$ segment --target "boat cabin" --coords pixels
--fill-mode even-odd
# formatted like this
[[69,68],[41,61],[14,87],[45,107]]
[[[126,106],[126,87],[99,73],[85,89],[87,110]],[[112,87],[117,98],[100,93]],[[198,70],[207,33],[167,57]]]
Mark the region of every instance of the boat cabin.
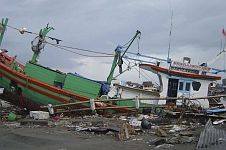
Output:
[[[208,89],[209,85],[214,81],[219,80],[222,78],[219,76],[217,76],[210,73],[211,68],[207,67],[207,65],[206,64],[198,65],[194,65],[190,64],[190,58],[185,57],[182,62],[172,61],[169,65],[168,67],[161,67],[158,62],[157,64],[159,65],[145,64],[140,64],[140,68],[153,72],[157,74],[159,78],[159,82],[161,87],[160,94],[161,97],[188,97],[186,98],[203,97],[208,96]],[[209,104],[208,100],[201,100],[193,102],[196,103],[201,106],[205,108],[209,108]],[[173,100],[168,100],[166,101],[159,101],[158,105],[159,104],[173,103],[177,103],[178,104],[182,102]]]

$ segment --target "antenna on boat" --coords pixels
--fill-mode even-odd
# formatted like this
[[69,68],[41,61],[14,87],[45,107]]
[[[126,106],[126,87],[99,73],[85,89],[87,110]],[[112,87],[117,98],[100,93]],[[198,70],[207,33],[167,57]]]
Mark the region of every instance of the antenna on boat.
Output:
[[48,25],[44,28],[40,30],[39,35],[31,42],[32,48],[33,53],[34,51],[32,58],[30,62],[32,63],[36,63],[38,62],[37,58],[38,60],[39,54],[40,54],[42,49],[44,49],[45,43],[45,38],[50,31],[55,29],[53,27],[49,27],[49,24],[46,24]]
[[226,31],[224,30],[224,26],[222,30],[222,31],[224,42],[222,42],[222,47],[221,45],[222,48],[220,52],[217,56],[221,55],[222,53],[223,55],[223,61],[224,59],[223,66],[224,72],[226,72],[226,53],[225,49],[226,43]]
[[4,18],[6,19],[2,18],[0,25],[0,47],[1,45],[5,31],[6,31],[7,24],[8,22],[8,18]]
[[221,41],[220,45],[221,43],[220,51],[217,55],[210,63],[211,64],[212,64],[217,61],[220,57],[221,55],[223,58],[223,69],[219,69],[213,68],[211,69],[213,70],[215,74],[220,73],[226,73],[226,52],[225,48],[226,40],[226,33],[224,29],[224,26],[222,30],[223,37],[223,39],[221,35]]
[[224,43],[223,43],[221,52],[217,55],[219,55],[223,53],[223,57],[224,61],[223,64],[224,62],[223,67],[224,71],[226,72],[226,53],[225,49],[226,43],[226,31],[225,31],[223,26],[222,32],[224,40]]
[[170,63],[171,63],[170,55],[171,45],[171,39],[173,24],[173,10],[172,5],[170,0],[171,17],[170,18],[170,26],[169,39],[168,51],[167,58],[167,62]]

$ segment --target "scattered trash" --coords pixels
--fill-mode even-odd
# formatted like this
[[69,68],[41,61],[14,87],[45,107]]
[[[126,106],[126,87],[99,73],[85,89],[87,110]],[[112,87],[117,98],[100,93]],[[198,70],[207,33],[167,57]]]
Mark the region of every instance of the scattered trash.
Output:
[[182,136],[178,135],[179,136],[175,136],[167,140],[166,143],[171,144],[182,144],[189,143],[193,142],[195,138],[193,137],[186,136]]
[[8,115],[8,116],[7,120],[10,121],[15,121],[16,119],[16,114],[12,112],[11,111]]
[[41,126],[48,126],[48,121],[46,120],[41,120],[27,119],[23,119],[25,120],[21,120],[20,123],[21,125],[32,126],[38,125]]
[[156,127],[155,133],[157,136],[162,137],[166,137],[167,135],[167,134],[164,130],[159,127],[157,129]]
[[120,116],[119,119],[122,120],[126,121],[127,120],[126,116]]
[[194,137],[184,136],[180,136],[180,140],[181,144],[188,143],[189,143],[193,142],[195,138]]
[[18,122],[7,122],[3,124],[8,127],[18,128],[22,125]]
[[180,138],[179,136],[175,136],[167,140],[167,143],[172,144],[180,144],[181,143]]
[[210,109],[206,110],[207,115],[208,114],[211,114],[224,113],[226,112],[226,109],[224,108],[213,108],[215,109]]
[[124,123],[121,128],[118,134],[119,141],[120,139],[121,141],[123,140],[127,140],[132,136],[130,135],[134,135],[136,133],[134,129],[127,123]]
[[166,143],[166,139],[162,138],[154,138],[156,139],[149,140],[149,144],[152,145],[158,146],[159,145]]
[[213,125],[223,124],[226,120],[226,119],[220,119],[222,120],[217,120],[213,122]]
[[[113,137],[118,140],[123,141],[135,141],[139,142],[147,140],[143,137],[147,135],[153,138],[150,140],[146,141],[148,145],[155,149],[174,149],[177,144],[183,144],[190,143],[194,145],[195,141],[197,141],[197,137],[193,131],[198,127],[202,127],[200,119],[205,117],[190,118],[186,119],[179,116],[181,121],[178,121],[178,117],[174,116],[169,117],[165,117],[159,116],[155,114],[136,114],[128,116],[125,114],[121,115],[115,114],[108,114],[107,117],[97,114],[88,116],[84,115],[73,116],[71,115],[66,116],[65,114],[56,113],[54,114],[53,106],[49,104],[47,108],[49,112],[41,111],[30,111],[29,115],[22,113],[24,111],[10,104],[5,108],[1,107],[0,111],[0,115],[2,122],[2,124],[9,128],[21,128],[30,127],[28,128],[43,127],[49,128],[58,127],[64,127],[67,131],[72,132],[79,135],[98,136],[109,136]],[[210,129],[212,125],[205,125],[209,127],[208,131],[203,131],[200,137],[198,146],[200,150],[204,147],[212,148],[214,144],[215,145],[224,145],[226,137],[224,136],[217,136],[214,141],[214,133],[212,133],[212,130],[217,133],[221,135],[225,134],[226,135],[225,131],[220,130],[216,129]],[[219,118],[213,122],[214,125],[223,124],[226,118]],[[224,116],[221,113],[220,117]],[[213,115],[219,117],[219,115]]]
[[49,119],[49,117],[50,117],[48,112],[40,111],[30,111],[30,117],[37,120],[42,120]]
[[0,107],[5,108],[11,107],[12,106],[9,102],[1,100],[0,101]]
[[141,121],[140,121],[136,118],[134,117],[130,119],[129,124],[134,127],[141,127]]
[[151,122],[144,118],[143,118],[141,122],[141,127],[144,129],[151,129],[152,125]]
[[174,145],[170,144],[161,144],[163,145],[159,145],[154,148],[155,149],[159,149],[160,150],[165,149],[169,150],[170,148],[172,150],[174,147]]
[[181,125],[180,126],[178,125],[174,125],[170,131],[168,132],[172,133],[181,131],[186,129],[185,126]]
[[52,104],[48,104],[47,107],[50,115],[53,115],[54,113],[53,105]]
[[189,136],[189,137],[193,136],[193,133],[189,131],[181,131],[179,134],[179,135],[184,136]]

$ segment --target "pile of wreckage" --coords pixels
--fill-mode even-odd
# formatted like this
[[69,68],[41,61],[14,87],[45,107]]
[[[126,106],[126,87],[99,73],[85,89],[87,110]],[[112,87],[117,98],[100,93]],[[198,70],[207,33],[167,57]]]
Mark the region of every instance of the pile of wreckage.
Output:
[[225,121],[226,121],[226,109],[221,106],[217,106],[210,109],[204,110],[197,108],[185,107],[178,108],[170,107],[145,109],[141,112],[129,114],[109,114],[75,115],[71,115],[60,113],[54,113],[52,105],[45,107],[45,111],[29,111],[25,109],[22,109],[7,102],[1,100],[0,113],[0,124],[4,126],[11,127],[63,127],[68,131],[81,135],[92,135],[90,136],[102,135],[111,136],[120,141],[135,140],[144,140],[151,147],[157,149],[173,149],[174,145],[179,144],[191,144],[196,145],[196,149],[214,149],[222,147],[226,144],[226,131],[222,129]]

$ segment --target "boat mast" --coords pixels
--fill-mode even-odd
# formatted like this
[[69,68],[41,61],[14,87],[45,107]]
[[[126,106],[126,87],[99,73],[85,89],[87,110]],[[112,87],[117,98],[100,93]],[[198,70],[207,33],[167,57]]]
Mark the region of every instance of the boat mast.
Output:
[[0,47],[1,45],[5,31],[7,26],[8,20],[8,18],[4,18],[6,19],[2,18],[2,20],[0,24]]
[[45,38],[49,31],[50,32],[51,30],[55,30],[54,29],[53,27],[49,27],[47,23],[47,26],[44,28],[40,30],[38,38],[37,36],[36,39],[38,39],[38,43],[36,45],[32,43],[35,41],[33,41],[31,42],[32,46],[32,51],[34,52],[32,58],[30,62],[32,63],[36,63],[38,62],[38,58],[41,52],[41,51],[44,47]]
[[128,44],[129,44],[126,49],[123,53],[124,54],[121,54],[122,52],[123,47],[121,46],[117,46],[117,48],[115,50],[115,55],[112,65],[111,70],[108,77],[107,78],[107,83],[110,84],[111,84],[112,79],[113,81],[113,76],[115,69],[118,64],[119,68],[119,72],[121,75],[122,71],[122,67],[123,61],[122,59],[129,48],[137,37],[137,36],[141,34],[142,33],[138,30],[137,30],[135,35],[134,36],[129,42]]
[[110,85],[113,78],[114,71],[118,63],[118,61],[121,57],[122,47],[121,46],[117,46],[116,50],[115,48],[115,53],[114,60],[113,60],[111,69],[110,73],[107,78],[107,83]]

